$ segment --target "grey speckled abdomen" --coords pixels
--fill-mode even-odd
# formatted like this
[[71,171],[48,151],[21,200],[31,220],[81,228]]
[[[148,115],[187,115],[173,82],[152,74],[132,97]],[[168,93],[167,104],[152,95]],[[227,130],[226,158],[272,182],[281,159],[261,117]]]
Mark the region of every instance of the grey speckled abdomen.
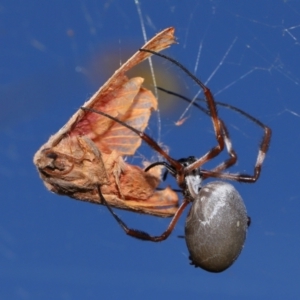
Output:
[[237,191],[231,184],[224,182],[217,181],[209,183],[202,188],[193,203],[186,220],[185,231],[185,238],[190,255],[191,263],[196,266],[211,272],[221,272],[230,267],[239,255],[244,245],[248,225],[248,219],[244,203],[240,195]]

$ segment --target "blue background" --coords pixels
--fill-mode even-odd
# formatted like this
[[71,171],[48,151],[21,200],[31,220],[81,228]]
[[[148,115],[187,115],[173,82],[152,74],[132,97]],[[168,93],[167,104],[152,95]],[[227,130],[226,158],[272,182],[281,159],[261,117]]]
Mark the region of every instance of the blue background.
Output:
[[[300,1],[149,1],[141,0],[138,7],[133,0],[119,1],[36,1],[2,1],[0,5],[0,102],[0,187],[1,206],[0,213],[0,299],[113,299],[126,298],[160,299],[164,298],[217,299],[295,299],[300,297],[299,172],[300,124]],[[252,220],[245,247],[239,258],[231,268],[221,274],[212,274],[190,266],[184,240],[176,237],[184,232],[184,215],[180,220],[170,238],[162,243],[142,242],[126,236],[104,207],[73,200],[50,193],[44,187],[32,162],[33,155],[69,118],[109,77],[117,67],[144,43],[138,9],[140,7],[148,39],[166,27],[175,26],[178,44],[164,52],[194,71],[199,56],[199,62],[195,74],[205,82],[213,75],[208,83],[217,100],[235,105],[254,115],[272,128],[273,133],[270,150],[265,161],[260,179],[254,184],[234,183],[243,197]],[[215,142],[211,124],[208,118],[195,109],[188,110],[188,120],[180,127],[174,125],[186,107],[178,99],[166,100],[165,95],[160,95],[161,115],[161,131],[158,116],[154,115],[147,132],[168,147],[172,156],[178,159],[189,155],[202,156]],[[232,172],[252,172],[262,132],[242,117],[220,109],[220,113],[226,122],[240,160]],[[199,89],[181,70],[156,58],[157,65],[158,85],[179,91],[191,98]],[[168,220],[126,212],[117,211],[125,222],[132,227],[158,234],[166,228]],[[155,153],[143,146],[138,154],[155,161]],[[145,64],[141,76],[150,75],[149,65]],[[211,166],[222,160],[226,156],[220,156]]]

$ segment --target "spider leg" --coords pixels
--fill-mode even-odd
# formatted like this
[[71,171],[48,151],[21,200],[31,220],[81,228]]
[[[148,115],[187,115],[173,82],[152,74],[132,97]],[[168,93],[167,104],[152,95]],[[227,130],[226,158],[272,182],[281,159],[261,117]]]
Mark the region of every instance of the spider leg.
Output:
[[[220,172],[230,167],[236,163],[237,159],[237,155],[234,149],[233,149],[231,140],[229,136],[229,132],[228,132],[227,128],[222,120],[220,120],[220,121],[222,125],[223,136],[226,148],[228,153],[230,157],[226,160],[217,166],[211,171],[216,172]],[[204,174],[202,174],[203,179],[209,178]]]
[[[221,124],[223,137],[227,151],[230,156],[226,161],[220,164],[220,165],[213,169],[214,172],[219,172],[230,167],[236,163],[237,159],[237,155],[232,146],[231,140],[226,126],[225,125],[224,121],[220,118],[218,117]],[[174,92],[165,89],[160,87],[157,87],[157,89],[180,98],[186,101],[196,107],[204,113],[209,116],[210,116],[210,112],[197,103],[192,101],[188,98],[184,96]],[[217,104],[221,104],[219,102],[215,101],[213,101]]]
[[262,164],[265,158],[267,152],[269,148],[272,132],[270,128],[261,122],[257,119],[246,113],[236,108],[234,109],[238,111],[259,126],[263,128],[264,132],[263,138],[260,144],[258,154],[254,168],[253,175],[247,174],[220,173],[218,169],[214,169],[210,171],[202,170],[204,177],[212,177],[230,180],[233,180],[241,182],[252,183],[256,182],[260,175],[261,171]]
[[186,68],[181,64],[177,61],[169,57],[151,50],[145,49],[140,49],[140,51],[148,52],[168,60],[179,67],[183,71],[190,77],[200,86],[204,93],[206,100],[207,108],[212,121],[216,138],[218,145],[212,148],[204,155],[196,161],[184,169],[185,174],[189,173],[193,170],[200,167],[205,163],[218,155],[224,148],[224,143],[225,145],[224,138],[222,132],[222,126],[220,120],[218,116],[216,105],[212,94],[209,88],[206,86]]
[[124,231],[126,234],[132,237],[142,240],[155,242],[159,242],[164,240],[167,239],[172,232],[176,224],[182,213],[186,207],[189,203],[189,201],[185,200],[183,202],[178,209],[169,224],[167,228],[161,235],[157,236],[152,236],[147,233],[146,232],[130,228],[124,223],[121,219],[112,209],[108,203],[105,199],[101,191],[100,185],[97,186],[100,199],[101,202],[105,204],[109,211]]
[[114,117],[101,111],[96,110],[92,108],[85,107],[81,107],[82,110],[87,111],[93,112],[104,116],[126,127],[135,133],[146,143],[168,161],[168,162],[171,166],[168,168],[176,170],[176,174],[180,176],[184,177],[183,169],[184,169],[182,165],[176,160],[169,156],[158,144],[158,143],[145,133],[144,133]]
[[[235,152],[232,148],[231,142],[226,126],[220,118],[219,119],[222,124],[223,130],[224,140],[227,150],[231,157],[227,160],[216,167],[210,171],[203,170],[203,178],[213,177],[251,183],[256,181],[259,178],[262,164],[265,158],[265,155],[268,150],[272,133],[270,128],[257,119],[252,116],[246,112],[232,105],[223,102],[215,101],[216,104],[232,110],[244,116],[264,130],[264,133],[262,141],[260,144],[259,150],[256,163],[254,169],[253,175],[241,174],[220,174],[220,172],[232,166],[235,162],[232,156],[236,156]],[[190,103],[191,103],[190,99],[184,96],[174,92],[166,90],[162,88],[158,87],[158,89],[178,97]],[[209,116],[209,111],[205,110],[202,106],[195,102],[192,102],[192,106],[193,105]],[[197,100],[204,101],[203,99],[199,99]]]
[[[237,159],[237,155],[232,146],[231,140],[226,126],[224,122],[220,117],[219,120],[225,145],[228,153],[230,157],[225,161],[213,169],[212,171],[217,172],[221,172],[221,171],[230,167],[236,163]],[[183,100],[187,101],[189,104],[192,103],[192,105],[196,107],[204,113],[209,116],[210,116],[210,112],[206,109],[197,103],[192,101],[188,98],[172,91],[170,91],[160,87],[157,87],[157,89],[180,98]],[[150,165],[144,170],[146,171],[158,164],[163,164],[161,163],[155,163]],[[204,174],[203,179],[204,179],[208,178]],[[172,172],[168,169],[165,174],[167,174],[169,170],[170,171],[172,175]],[[216,105],[221,103],[215,101]],[[240,110],[238,109],[233,109],[236,110]],[[226,104],[222,105],[225,106]]]
[[[169,172],[175,177],[177,173],[175,169],[170,165],[167,163],[163,161],[158,161],[160,162],[156,162],[149,165],[143,170],[146,172],[150,170],[150,169],[156,166],[160,165],[164,166],[167,170],[167,172]],[[166,178],[166,175],[163,175],[164,179],[163,180],[167,179]]]
[[[261,167],[264,160],[267,152],[269,148],[272,132],[270,128],[257,119],[252,116],[246,112],[236,107],[226,103],[220,102],[216,102],[216,104],[235,111],[244,116],[254,123],[258,126],[262,128],[264,132],[263,138],[260,144],[257,159],[255,164],[254,169],[253,175],[243,174],[224,174],[220,176],[214,176],[219,172],[223,170],[228,168],[226,161],[222,164],[210,171],[211,172],[209,177],[214,177],[245,182],[252,183],[256,182],[260,175],[261,171]],[[228,143],[227,150],[230,145]],[[203,176],[206,177],[208,174]],[[229,140],[231,145],[230,138]],[[226,144],[226,139],[225,142]]]
[[[201,87],[203,88],[204,92],[207,102],[208,108],[212,121],[214,128],[215,136],[218,143],[218,145],[212,148],[204,155],[195,162],[185,168],[185,173],[187,174],[191,172],[193,170],[202,166],[202,165],[210,160],[220,154],[220,153],[224,148],[225,141],[224,140],[224,134],[228,133],[224,124],[222,120],[219,119],[217,112],[216,105],[214,101],[214,99],[209,89],[201,83]],[[231,161],[234,165],[234,159],[230,159],[230,163]]]
[[[221,125],[224,142],[228,153],[230,157],[224,162],[219,165],[212,170],[212,171],[217,172],[219,172],[230,167],[236,163],[237,159],[237,155],[232,146],[231,140],[226,126],[224,122],[220,117],[219,120]],[[172,91],[170,91],[160,87],[157,87],[157,89],[180,98],[180,99],[184,100],[190,104],[190,103],[197,108],[207,115],[210,116],[210,112],[196,102],[193,102],[188,98]],[[216,104],[223,104],[224,107],[227,104],[215,101]],[[240,111],[238,110],[240,109],[233,107],[229,107],[232,109]],[[203,176],[203,179],[208,178],[205,176]],[[151,165],[147,167],[150,168]]]

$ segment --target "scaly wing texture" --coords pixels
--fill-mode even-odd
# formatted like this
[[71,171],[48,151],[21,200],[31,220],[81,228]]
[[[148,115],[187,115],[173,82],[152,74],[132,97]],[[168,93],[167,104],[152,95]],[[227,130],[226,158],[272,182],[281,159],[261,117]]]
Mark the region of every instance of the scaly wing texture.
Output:
[[[70,119],[56,134],[50,137],[49,141],[40,148],[34,157],[34,162],[47,188],[56,193],[69,196],[76,199],[101,204],[96,186],[100,185],[102,193],[111,206],[127,210],[164,217],[173,216],[178,206],[178,198],[176,193],[169,188],[161,191],[155,191],[160,182],[161,174],[159,167],[145,173],[140,167],[124,163],[123,155],[133,155],[141,144],[141,140],[135,133],[121,125],[101,115],[79,109]],[[82,106],[103,111],[142,131],[146,128],[152,111],[157,108],[157,100],[151,92],[142,87],[143,78],[134,78],[128,79],[125,74],[129,70],[152,54],[138,51],[113,74],[113,76]],[[174,41],[174,28],[167,28],[158,34],[142,47],[158,52],[170,46]]]

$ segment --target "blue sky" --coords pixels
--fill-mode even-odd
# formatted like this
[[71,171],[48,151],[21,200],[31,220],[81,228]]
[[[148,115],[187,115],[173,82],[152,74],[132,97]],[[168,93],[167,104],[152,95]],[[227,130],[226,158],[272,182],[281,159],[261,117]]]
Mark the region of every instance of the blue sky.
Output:
[[[159,244],[138,241],[125,235],[104,207],[73,200],[50,193],[44,187],[32,162],[33,155],[43,143],[63,126],[74,112],[108,79],[115,69],[139,48],[144,42],[138,6],[132,1],[32,1],[5,1],[0,4],[1,24],[0,72],[0,130],[1,138],[0,174],[2,207],[0,211],[0,273],[1,283],[0,299],[116,299],[121,297],[166,298],[254,299],[295,299],[300,296],[299,283],[300,272],[299,253],[300,248],[299,221],[300,195],[299,190],[300,102],[300,56],[300,2],[296,1],[181,1],[140,1],[141,16],[148,39],[164,28],[174,26],[178,44],[163,52],[175,58],[206,82],[218,100],[237,106],[258,118],[272,128],[273,134],[270,148],[259,181],[254,184],[233,183],[243,197],[252,222],[243,251],[231,269],[219,274],[212,274],[189,265],[185,241],[176,237],[184,232],[184,215],[180,220],[170,238]],[[174,158],[202,155],[215,144],[210,120],[194,109],[188,110],[186,123],[179,127],[174,125],[187,107],[178,100],[159,95],[161,114],[153,116],[147,132],[166,146]],[[227,125],[240,160],[232,172],[252,172],[262,132],[242,117],[219,108]],[[191,98],[198,92],[198,87],[176,67],[158,59],[154,59],[158,85],[178,91]],[[155,234],[162,232],[168,224],[168,220],[120,211],[116,211],[129,226]],[[142,146],[137,155],[155,160],[155,153]],[[150,76],[149,66],[144,63],[140,76]],[[214,165],[225,157],[221,156],[209,166]],[[176,183],[170,179],[167,183],[175,187]]]

